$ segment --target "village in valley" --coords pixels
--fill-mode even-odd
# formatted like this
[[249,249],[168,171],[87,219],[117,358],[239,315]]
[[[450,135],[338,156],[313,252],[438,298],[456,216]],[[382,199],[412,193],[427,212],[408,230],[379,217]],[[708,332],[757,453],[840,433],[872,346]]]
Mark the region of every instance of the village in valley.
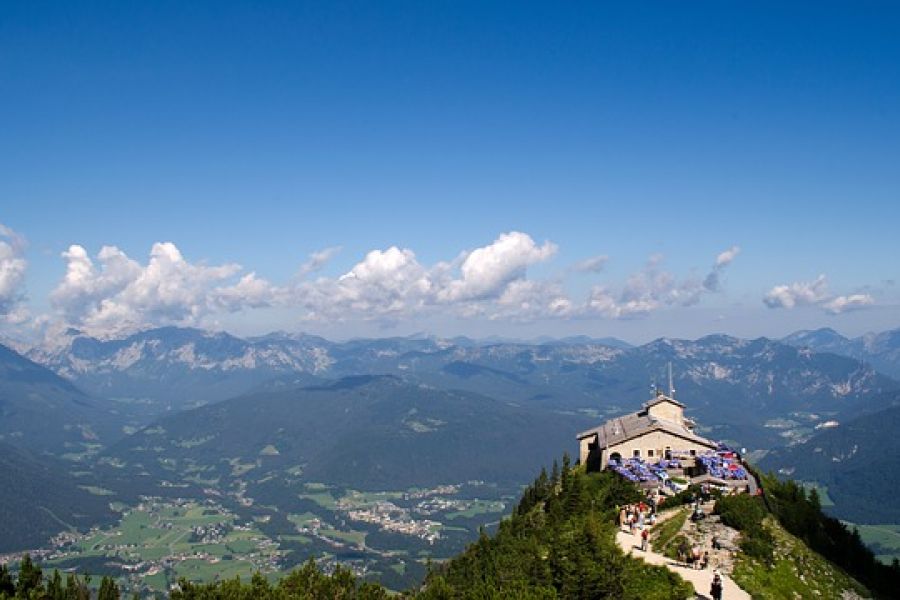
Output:
[[[145,497],[135,506],[113,503],[121,518],[114,527],[95,527],[86,532],[66,531],[54,537],[47,547],[30,550],[30,555],[49,568],[115,576],[124,589],[149,593],[166,591],[182,577],[195,581],[225,580],[238,575],[245,579],[258,572],[273,578],[312,556],[326,572],[338,565],[350,568],[357,576],[377,574],[385,570],[401,576],[411,563],[422,564],[431,558],[439,559],[460,548],[485,520],[494,515],[499,519],[508,507],[512,496],[501,497],[485,482],[473,481],[404,491],[367,492],[335,489],[320,483],[304,484],[300,498],[312,508],[307,512],[286,514],[285,527],[279,527],[275,507],[260,507],[248,493],[245,483],[227,494],[207,488],[205,499]],[[0,560],[18,560],[24,552],[0,558]],[[389,534],[372,542],[372,536],[378,532]]]

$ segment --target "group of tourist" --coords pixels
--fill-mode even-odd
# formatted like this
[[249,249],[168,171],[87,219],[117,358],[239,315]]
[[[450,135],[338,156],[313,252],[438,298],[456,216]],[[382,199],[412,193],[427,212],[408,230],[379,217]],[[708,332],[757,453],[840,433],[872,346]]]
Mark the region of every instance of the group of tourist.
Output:
[[702,551],[699,545],[689,546],[687,541],[682,541],[677,550],[679,562],[684,564],[693,569],[704,569],[708,568],[710,561],[709,551]]
[[642,501],[635,504],[624,506],[620,508],[618,520],[618,524],[620,528],[626,530],[634,536],[639,531],[641,539],[641,550],[646,552],[648,549],[649,527],[651,527],[657,522],[656,503],[652,497],[648,497],[647,501]]
[[[618,517],[618,525],[620,529],[628,532],[633,535],[639,533],[641,541],[640,546],[641,551],[647,552],[649,543],[649,530],[657,521],[657,514],[656,510],[657,500],[654,496],[649,495],[645,501],[620,507]],[[701,549],[699,545],[690,546],[685,539],[677,548],[679,562],[692,569],[707,569],[710,565],[710,553]],[[722,600],[723,584],[719,571],[715,569],[710,591],[711,597],[715,600]],[[717,538],[713,537],[713,547],[717,546]],[[699,507],[699,497],[696,503]]]

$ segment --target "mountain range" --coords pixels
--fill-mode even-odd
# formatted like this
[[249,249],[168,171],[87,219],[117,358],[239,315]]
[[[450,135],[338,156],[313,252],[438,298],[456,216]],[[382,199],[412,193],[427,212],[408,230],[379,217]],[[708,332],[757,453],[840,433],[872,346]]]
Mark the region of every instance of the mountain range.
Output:
[[332,342],[316,336],[277,333],[245,340],[225,333],[170,327],[142,332],[122,339],[101,341],[73,330],[54,345],[32,348],[27,355],[95,397],[109,398],[126,407],[131,419],[144,426],[167,414],[263,389],[275,382],[297,383],[359,375],[393,375],[410,382],[447,390],[469,391],[513,404],[598,417],[635,408],[650,395],[650,387],[665,382],[667,364],[672,363],[677,391],[711,436],[733,440],[756,449],[806,438],[823,419],[859,414],[885,408],[875,400],[900,384],[857,358],[810,350],[798,334],[790,338],[790,344],[764,338],[746,340],[717,334],[696,340],[662,339],[633,348],[621,342],[576,338],[533,344],[518,342],[478,342],[464,338],[449,340],[431,337],[368,339]]
[[806,347],[817,352],[828,352],[864,361],[883,373],[896,379],[900,379],[900,328],[878,333],[870,333],[854,338],[848,338],[829,328],[798,331],[782,339],[783,342],[793,346]]

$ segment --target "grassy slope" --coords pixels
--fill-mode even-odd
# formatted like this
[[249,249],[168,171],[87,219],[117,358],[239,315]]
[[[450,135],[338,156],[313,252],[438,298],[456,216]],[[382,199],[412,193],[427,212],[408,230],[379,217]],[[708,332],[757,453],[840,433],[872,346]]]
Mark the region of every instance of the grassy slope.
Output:
[[670,517],[654,529],[652,541],[655,551],[671,558],[675,557],[677,553],[676,546],[678,545],[672,542],[677,539],[677,535],[681,530],[688,516],[690,510],[686,508],[680,508],[675,515]]
[[769,516],[764,525],[774,536],[776,545],[774,566],[770,567],[741,553],[733,573],[733,578],[738,584],[755,598],[774,600],[800,598],[840,598],[843,590],[851,590],[864,597],[870,597],[866,589],[837,567],[810,549],[801,541],[787,532]]

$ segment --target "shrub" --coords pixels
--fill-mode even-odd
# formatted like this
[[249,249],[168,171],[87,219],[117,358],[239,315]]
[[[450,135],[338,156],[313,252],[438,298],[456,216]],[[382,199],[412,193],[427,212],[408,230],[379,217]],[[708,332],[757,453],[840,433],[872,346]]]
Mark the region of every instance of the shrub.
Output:
[[721,516],[722,523],[738,530],[742,533],[741,549],[745,554],[771,565],[774,559],[774,539],[770,532],[765,529],[763,522],[768,513],[762,499],[744,494],[740,494],[733,496],[725,496],[719,499],[716,503],[714,511]]
[[723,524],[743,532],[755,528],[760,528],[763,520],[768,513],[761,499],[745,494],[739,494],[730,496],[722,496],[715,504],[714,513],[721,516]]

